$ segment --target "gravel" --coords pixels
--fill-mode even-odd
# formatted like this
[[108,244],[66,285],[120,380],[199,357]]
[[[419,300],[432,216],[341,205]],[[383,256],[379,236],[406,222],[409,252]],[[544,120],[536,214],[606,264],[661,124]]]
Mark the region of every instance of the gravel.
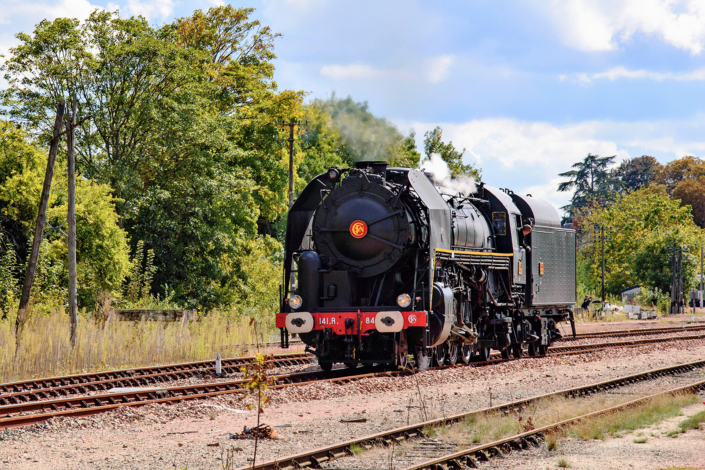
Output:
[[[705,358],[705,340],[690,340],[593,353],[516,361],[480,368],[463,367],[420,373],[414,376],[369,378],[347,383],[318,383],[268,392],[271,401],[261,418],[262,422],[274,426],[280,438],[259,443],[257,460],[272,459],[413,422],[467,411],[520,398]],[[122,408],[112,412],[85,418],[63,418],[30,427],[0,432],[0,469],[21,468],[39,469],[100,468],[116,469],[219,468],[226,449],[232,449],[236,465],[246,465],[253,454],[253,441],[229,440],[229,435],[256,424],[256,414],[235,394],[207,400],[191,401],[170,405],[152,405],[136,408]],[[365,417],[367,422],[341,423],[340,419]]]

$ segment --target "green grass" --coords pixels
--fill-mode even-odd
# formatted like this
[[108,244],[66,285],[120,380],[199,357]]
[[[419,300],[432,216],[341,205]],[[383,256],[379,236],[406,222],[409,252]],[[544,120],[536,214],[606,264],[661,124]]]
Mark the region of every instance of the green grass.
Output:
[[580,439],[604,439],[608,436],[615,436],[621,431],[628,432],[644,428],[672,417],[680,415],[680,408],[694,403],[698,400],[694,394],[684,396],[660,396],[645,405],[632,408],[596,418],[587,422],[577,424],[569,429],[569,434]]
[[637,438],[632,441],[637,444],[646,443],[648,439],[645,437],[640,437],[642,438]]
[[705,422],[705,411],[701,411],[690,417],[684,420],[679,423],[679,428],[683,433],[691,429],[700,429],[701,423]]
[[355,455],[359,455],[365,452],[366,450],[365,448],[358,444],[353,444],[351,445],[350,446],[350,451]]
[[566,460],[561,458],[561,459],[558,460],[557,465],[558,467],[565,468],[570,467],[570,465]]

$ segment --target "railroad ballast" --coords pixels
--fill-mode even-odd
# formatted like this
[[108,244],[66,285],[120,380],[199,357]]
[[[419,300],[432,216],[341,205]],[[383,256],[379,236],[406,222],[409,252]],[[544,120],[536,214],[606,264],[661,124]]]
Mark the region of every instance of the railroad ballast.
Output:
[[416,169],[390,167],[384,162],[359,162],[351,169],[333,168],[311,180],[289,211],[285,244],[284,293],[276,323],[282,334],[282,346],[287,346],[289,333],[298,334],[326,371],[339,362],[353,368],[359,364],[383,364],[405,366],[410,353],[420,362],[429,356],[438,364],[487,360],[492,350],[500,351],[503,357],[520,356],[526,344],[530,355],[543,354],[560,335],[556,322],[572,320],[571,308],[575,301],[575,230],[562,228],[557,210],[544,200],[460,178],[438,181],[433,174]]

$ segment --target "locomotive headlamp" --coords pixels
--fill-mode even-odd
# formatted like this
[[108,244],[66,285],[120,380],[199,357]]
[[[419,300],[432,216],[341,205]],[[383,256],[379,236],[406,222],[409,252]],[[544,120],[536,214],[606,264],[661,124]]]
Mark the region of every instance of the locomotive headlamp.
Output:
[[397,298],[397,303],[400,307],[404,308],[408,307],[411,303],[411,297],[407,294],[406,293],[399,295]]
[[330,168],[328,172],[328,175],[331,180],[335,181],[339,177],[340,173],[336,168]]
[[293,309],[297,309],[301,307],[302,303],[302,298],[298,295],[294,295],[289,298],[288,302],[289,306]]

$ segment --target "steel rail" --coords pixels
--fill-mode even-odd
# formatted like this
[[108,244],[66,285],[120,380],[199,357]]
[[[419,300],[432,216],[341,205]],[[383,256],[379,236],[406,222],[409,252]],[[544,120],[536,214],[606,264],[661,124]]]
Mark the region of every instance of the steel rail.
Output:
[[638,340],[620,341],[579,345],[553,346],[548,350],[549,354],[553,353],[587,351],[597,349],[618,348],[634,346],[638,346],[661,343],[672,341],[697,340],[705,338],[705,334],[701,334],[700,335],[674,336],[658,338],[653,338]]
[[506,413],[517,411],[547,398],[566,397],[581,397],[604,391],[610,390],[643,381],[654,380],[661,377],[688,372],[705,367],[705,360],[651,370],[641,373],[624,376],[609,380],[526,398],[498,405],[455,415],[449,417],[430,420],[337,443],[301,453],[287,456],[279,459],[241,467],[236,470],[279,470],[303,468],[320,468],[320,464],[341,458],[353,454],[350,448],[354,445],[369,448],[374,445],[391,445],[394,441],[399,442],[424,435],[423,429],[451,425],[473,416],[477,416],[481,414],[501,412]]
[[490,457],[505,455],[513,450],[519,450],[528,448],[530,443],[538,447],[537,437],[542,438],[545,434],[557,432],[564,428],[577,423],[630,408],[646,404],[655,398],[668,395],[673,396],[705,390],[705,381],[698,381],[693,383],[633,400],[625,403],[582,415],[560,421],[535,429],[477,446],[472,447],[409,467],[403,470],[428,470],[472,468],[477,468],[477,461],[488,461]]
[[[243,391],[244,380],[238,380],[196,385],[169,387],[159,387],[160,383],[165,381],[174,374],[185,374],[181,372],[158,373],[132,380],[125,378],[105,380],[88,385],[75,384],[38,390],[0,395],[0,414],[6,414],[8,418],[13,414],[50,411],[56,413],[67,412],[76,408],[103,410],[105,403],[116,406],[127,405],[133,406],[135,402],[154,400],[164,394],[174,400],[178,401],[194,398],[200,398],[203,392],[209,393],[209,388],[222,393],[238,393]],[[550,349],[548,356],[577,354],[613,348],[633,347],[676,340],[704,339],[705,335],[658,338],[573,346],[563,346]],[[328,380],[331,376],[322,371],[316,371],[275,376],[283,386],[299,385]],[[81,393],[87,393],[81,390],[106,391],[108,385],[113,385],[118,387],[152,385],[154,390],[140,391],[124,394],[108,394],[68,396],[71,390],[77,390]],[[370,369],[363,369],[360,373],[352,369],[347,371],[337,370],[333,373],[333,381],[358,379],[375,376],[375,374],[392,375],[403,375],[409,371],[370,372]],[[511,361],[517,359],[493,359],[489,361],[472,363],[469,366],[479,367]],[[461,366],[457,364],[432,368],[437,369]],[[213,369],[196,369],[192,375],[201,371]],[[1,427],[4,420],[0,420]]]
[[[54,399],[65,399],[70,395],[85,394],[89,392],[104,392],[113,387],[135,387],[152,385],[156,386],[169,381],[208,374],[214,372],[214,361],[199,361],[188,363],[120,370],[70,376],[39,379],[5,384],[0,384],[0,406],[17,405]],[[549,355],[569,354],[579,352],[590,352],[603,349],[638,346],[679,340],[702,339],[705,335],[683,336],[591,344],[572,346],[555,346],[549,349]],[[314,356],[306,353],[274,355],[266,362],[280,366],[303,364],[310,363]],[[222,370],[237,369],[252,362],[252,357],[223,359]],[[498,354],[493,354],[493,361],[472,363],[471,366],[483,366],[497,363]]]
[[[0,384],[0,405],[13,403],[12,399],[20,401],[31,401],[91,391],[102,391],[107,390],[113,386],[121,387],[130,386],[143,386],[171,380],[183,379],[197,375],[203,375],[215,371],[215,361],[211,360],[158,366],[145,367],[36,379]],[[286,366],[306,364],[311,362],[313,356],[307,353],[272,355],[264,362],[278,366]],[[253,362],[254,357],[241,357],[237,358],[226,358],[221,361],[221,369],[226,372],[236,370]]]
[[[139,406],[155,403],[164,403],[171,404],[181,401],[206,398],[229,394],[246,393],[248,380],[239,378],[239,380],[160,388],[156,387],[141,390],[85,396],[80,396],[0,406],[0,429],[16,427],[45,421],[53,417],[64,416],[86,416],[126,406]],[[337,369],[328,373],[320,371],[275,375],[276,381],[269,389],[280,389],[295,385],[305,385],[326,382],[338,382],[343,383],[364,378],[390,376],[411,373],[407,371],[386,371],[380,370],[372,372],[367,371],[361,374],[352,369]]]
[[563,336],[559,341],[571,341],[591,338],[612,337],[635,336],[644,336],[668,333],[672,333],[692,331],[700,331],[705,330],[705,324],[701,325],[694,325],[678,327],[670,327],[642,329],[623,329],[610,331],[606,331],[586,333],[578,333],[574,339],[571,334]]

